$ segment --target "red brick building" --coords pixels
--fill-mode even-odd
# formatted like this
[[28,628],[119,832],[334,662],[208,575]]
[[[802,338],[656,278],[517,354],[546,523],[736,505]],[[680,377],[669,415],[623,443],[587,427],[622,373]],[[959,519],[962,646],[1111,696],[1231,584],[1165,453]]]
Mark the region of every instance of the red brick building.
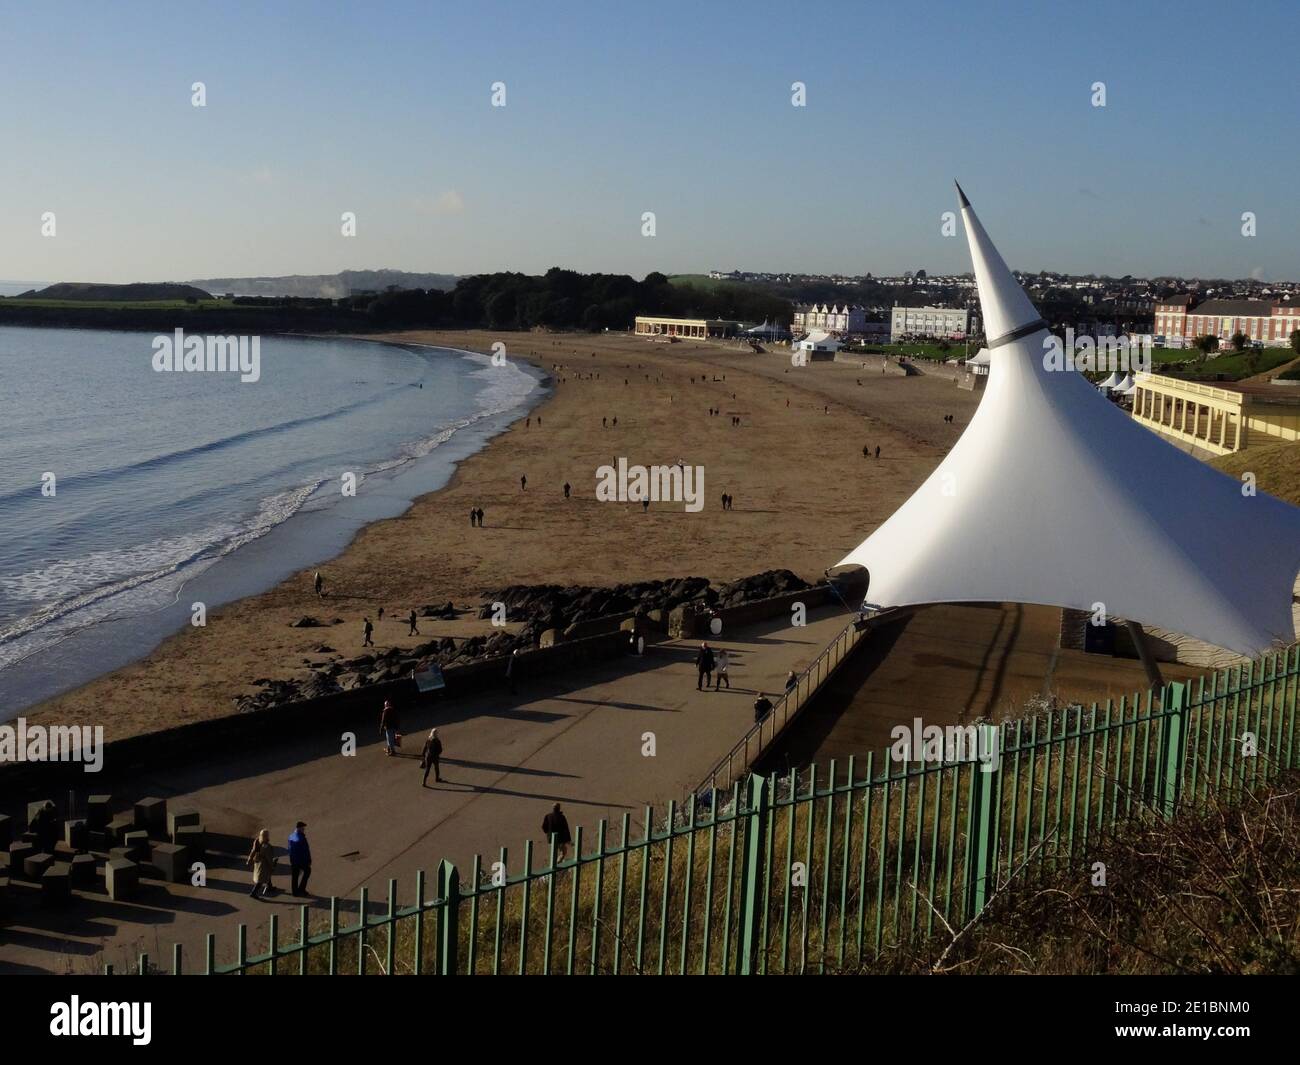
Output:
[[1271,303],[1263,300],[1237,299],[1211,299],[1196,303],[1192,296],[1180,296],[1157,302],[1154,309],[1154,332],[1157,337],[1163,336],[1169,346],[1191,345],[1199,336],[1215,336],[1225,345],[1235,333],[1242,333],[1251,341],[1258,341],[1265,345],[1284,345],[1288,343],[1291,332],[1300,328],[1300,304]]

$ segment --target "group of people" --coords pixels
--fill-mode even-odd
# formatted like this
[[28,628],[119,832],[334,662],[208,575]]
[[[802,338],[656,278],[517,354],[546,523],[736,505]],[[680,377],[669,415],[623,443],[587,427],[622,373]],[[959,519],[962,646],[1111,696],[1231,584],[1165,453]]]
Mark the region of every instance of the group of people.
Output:
[[471,508],[470,518],[472,527],[482,527],[484,520],[484,510],[480,507]]
[[696,657],[697,676],[697,690],[706,690],[712,685],[714,690],[718,690],[723,684],[730,690],[729,673],[729,652],[724,648],[715,652],[706,641],[702,643]]
[[[862,451],[864,459],[865,458],[871,457],[871,449],[869,445],[864,445]],[[875,459],[879,459],[880,455],[880,448],[878,444],[874,450],[874,455]]]
[[[275,870],[275,849],[271,842],[269,829],[262,828],[254,839],[245,863],[252,869],[253,886],[249,894],[254,898],[266,898],[275,893],[273,878]],[[311,849],[305,831],[307,825],[299,820],[287,841],[291,875],[291,894],[295,896],[306,896],[308,882],[312,869]]]
[[722,510],[730,510],[734,508],[732,506],[733,502],[733,496],[727,493],[721,495]]

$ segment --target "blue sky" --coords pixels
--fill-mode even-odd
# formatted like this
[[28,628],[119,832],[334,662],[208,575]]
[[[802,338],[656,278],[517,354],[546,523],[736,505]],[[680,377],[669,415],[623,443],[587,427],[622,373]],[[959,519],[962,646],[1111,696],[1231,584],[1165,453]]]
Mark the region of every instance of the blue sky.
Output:
[[[941,213],[955,208],[952,179],[957,176],[1014,268],[1300,279],[1300,204],[1297,200],[1300,6],[1293,3],[766,3],[608,3],[6,4],[0,17],[0,279],[129,281],[387,267],[455,273],[564,266],[635,274],[736,268],[888,273],[969,269],[964,238],[940,235]],[[340,236],[341,212],[357,213],[357,237]],[[207,107],[190,106],[192,82],[206,83]],[[56,212],[57,237],[39,235],[44,211]],[[807,107],[791,107],[793,81],[807,84]],[[491,107],[491,84],[505,82],[507,107]],[[656,213],[657,236],[641,236],[642,212]],[[1257,215],[1257,237],[1240,235],[1244,211]],[[1106,83],[1106,107],[1092,107],[1092,83]]]

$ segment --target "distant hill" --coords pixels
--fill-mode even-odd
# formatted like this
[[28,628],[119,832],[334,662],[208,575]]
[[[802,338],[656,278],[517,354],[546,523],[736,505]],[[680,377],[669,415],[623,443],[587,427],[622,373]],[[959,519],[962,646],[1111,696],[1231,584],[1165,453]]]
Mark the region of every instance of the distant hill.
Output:
[[337,299],[361,292],[382,292],[390,288],[450,291],[456,285],[457,275],[406,272],[398,270],[381,269],[377,270],[351,270],[329,275],[291,275],[287,276],[201,279],[192,282],[216,293],[255,296],[288,296]]
[[57,283],[39,290],[31,290],[22,294],[20,298],[83,301],[114,301],[129,302],[196,299],[207,300],[213,298],[209,292],[188,283],[157,283],[103,284],[99,283]]

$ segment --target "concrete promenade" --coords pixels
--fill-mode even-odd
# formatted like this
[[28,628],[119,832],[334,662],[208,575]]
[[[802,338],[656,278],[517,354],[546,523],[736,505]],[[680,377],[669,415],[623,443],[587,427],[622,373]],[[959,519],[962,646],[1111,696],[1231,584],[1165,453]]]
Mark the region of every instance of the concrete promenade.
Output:
[[[752,725],[755,692],[780,693],[787,671],[804,669],[850,620],[842,607],[810,610],[807,627],[789,628],[784,618],[742,628],[709,641],[732,652],[731,691],[697,693],[694,657],[698,641],[672,641],[650,647],[643,658],[620,659],[565,678],[546,678],[516,694],[477,698],[410,713],[402,722],[405,739],[400,756],[386,757],[376,729],[358,736],[356,756],[343,757],[341,737],[316,734],[233,757],[157,771],[137,781],[135,794],[114,796],[119,804],[149,795],[166,796],[172,809],[198,808],[210,832],[235,836],[244,852],[257,829],[268,828],[280,854],[275,895],[267,901],[249,899],[250,875],[242,860],[209,854],[207,887],[148,882],[137,900],[112,903],[100,891],[80,893],[65,910],[41,909],[33,886],[16,881],[10,913],[0,928],[0,972],[97,972],[104,963],[131,965],[141,951],[169,965],[173,941],[183,943],[189,970],[201,965],[206,933],[218,933],[218,962],[232,959],[238,922],[264,928],[268,914],[279,912],[282,930],[296,928],[299,900],[289,895],[285,840],[298,819],[307,822],[314,866],[309,889],[320,907],[333,895],[353,897],[366,885],[373,900],[385,900],[389,877],[399,878],[399,903],[413,900],[415,870],[433,874],[440,859],[451,859],[466,877],[476,852],[489,864],[506,845],[511,873],[521,870],[524,840],[531,838],[543,862],[547,853],[540,822],[553,803],[560,801],[574,830],[581,825],[590,839],[600,818],[611,820],[611,842],[625,811],[639,831],[645,806],[681,798]],[[442,783],[421,788],[420,749],[432,724],[443,740]],[[652,732],[656,755],[641,753]]]

